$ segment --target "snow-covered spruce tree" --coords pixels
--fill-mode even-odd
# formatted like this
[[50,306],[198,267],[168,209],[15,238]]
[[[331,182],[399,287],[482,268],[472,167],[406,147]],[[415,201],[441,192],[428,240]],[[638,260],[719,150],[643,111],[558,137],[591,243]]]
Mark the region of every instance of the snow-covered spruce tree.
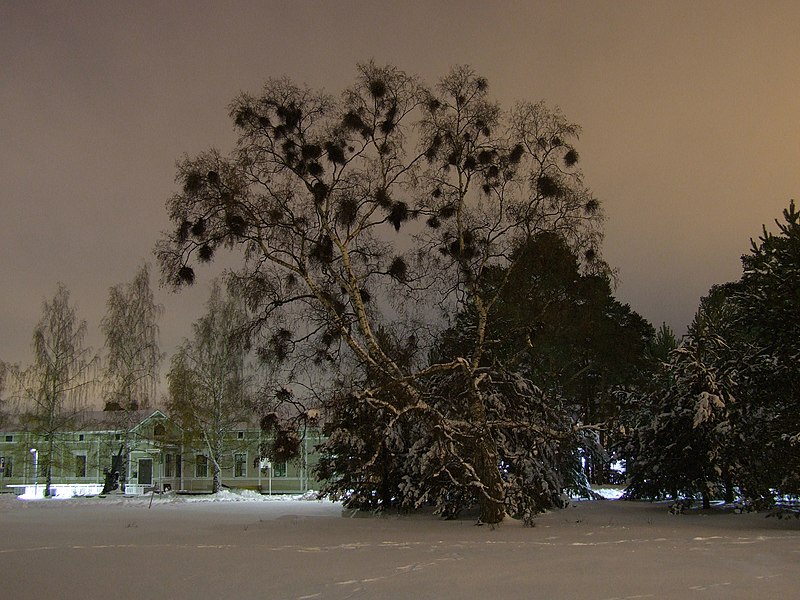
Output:
[[[219,247],[242,248],[243,263],[230,278],[242,292],[254,314],[251,332],[281,332],[277,346],[291,364],[316,361],[353,373],[357,367],[379,375],[377,386],[353,390],[362,402],[378,402],[395,417],[411,414],[431,420],[448,435],[470,435],[476,440],[474,457],[457,457],[471,473],[470,490],[479,500],[482,520],[495,524],[504,518],[509,487],[490,425],[490,401],[480,384],[485,377],[481,361],[491,306],[509,279],[490,291],[480,285],[488,268],[513,265],[513,249],[540,231],[556,231],[582,256],[599,264],[601,211],[583,184],[574,143],[579,128],[543,104],[523,103],[506,112],[489,99],[487,81],[466,67],[455,68],[432,90],[397,68],[360,65],[357,81],[337,98],[282,80],[270,80],[258,96],[242,94],[231,105],[231,116],[240,135],[236,149],[226,158],[215,150],[182,160],[177,171],[181,189],[167,204],[175,228],[156,248],[166,279],[177,286],[194,281],[193,261],[211,261]],[[465,307],[471,307],[476,334],[471,347],[445,363],[398,365],[375,332],[408,316],[426,323],[418,336],[430,339]],[[426,397],[432,375],[460,373],[469,386],[465,410],[456,421],[434,410]],[[391,397],[380,392],[391,386]]]
[[[417,441],[423,438],[430,425],[422,414],[412,412],[400,414],[387,408],[393,403],[395,385],[380,380],[381,374],[373,371],[360,374],[350,386],[340,385],[339,390],[323,403],[326,416],[323,431],[327,439],[323,447],[316,474],[325,481],[321,491],[324,495],[343,502],[347,508],[382,510],[393,508],[404,510],[416,508],[422,495],[414,492],[420,486],[408,484],[419,479],[412,473],[410,460]],[[382,345],[397,364],[407,368],[411,365],[417,352],[416,337],[412,335],[403,340],[383,327],[376,333]],[[362,397],[357,391],[364,388],[376,390],[370,397]]]
[[[553,234],[540,234],[528,246],[529,259],[517,261],[513,290],[509,287],[492,310],[483,365],[485,375],[480,386],[494,412],[490,430],[500,441],[504,479],[514,481],[510,488],[525,490],[528,497],[543,483],[546,491],[537,491],[537,503],[558,504],[563,487],[581,488],[577,440],[588,441],[578,434],[577,406],[565,402],[557,376],[539,363],[551,364],[548,349],[554,343],[551,335],[545,344],[540,343],[541,330],[563,319],[566,304],[579,301],[575,294],[579,276],[577,260],[562,241],[553,242]],[[393,396],[390,386],[365,401],[353,396],[337,397],[328,405],[326,431],[330,439],[323,449],[319,472],[328,482],[322,492],[343,500],[350,507],[384,509],[391,507],[414,508],[423,503],[435,503],[444,516],[453,517],[476,502],[471,486],[474,476],[473,458],[477,439],[466,429],[457,433],[437,425],[441,420],[460,421],[467,410],[468,384],[460,372],[432,376],[424,393],[438,418],[426,419],[417,414],[396,415],[383,406]],[[474,344],[474,314],[464,313],[440,336],[428,364],[446,363]],[[381,329],[382,342],[399,364],[408,365],[413,359],[415,338],[390,340]],[[513,515],[530,517],[537,511],[526,504],[523,493],[518,499],[508,498],[506,511]],[[566,347],[575,341],[559,332],[564,351],[561,369],[571,368]],[[488,276],[484,285],[491,286],[506,278],[501,268]],[[541,390],[531,384],[530,378],[546,382],[550,391],[546,400]],[[499,418],[509,404],[515,408],[514,420]],[[567,257],[569,277],[562,277],[562,254]],[[536,351],[532,353],[530,340],[536,328]],[[515,473],[526,459],[528,464]]]
[[630,437],[625,452],[629,482],[625,495],[632,498],[693,497],[700,494],[705,508],[710,505],[710,499],[724,492],[729,496],[741,465],[735,454],[737,432],[735,427],[738,398],[736,356],[720,331],[732,315],[723,295],[713,293],[704,300],[681,345],[673,351],[666,369],[654,390],[642,400],[640,409],[649,413]]
[[800,495],[800,214],[791,200],[789,207],[783,211],[783,221],[776,220],[778,233],[767,232],[766,226],[757,241],[753,239],[750,253],[742,256],[743,274],[732,297],[739,313],[735,324],[740,335],[749,346],[748,375],[747,384],[752,406],[754,434],[763,453],[768,457],[764,468],[771,476],[770,485],[779,492]]
[[800,462],[798,402],[797,391],[800,387],[800,348],[797,318],[800,287],[800,215],[792,202],[784,214],[784,222],[777,222],[778,234],[765,231],[742,259],[744,270],[741,281],[714,287],[702,302],[698,316],[685,343],[674,353],[668,367],[649,394],[639,396],[633,436],[621,453],[627,457],[632,479],[628,494],[635,497],[655,497],[668,493],[700,493],[724,488],[726,499],[732,500],[735,493],[753,507],[773,504],[776,494],[800,494]]
[[680,343],[674,332],[666,323],[662,324],[646,349],[646,353],[649,358],[649,368],[644,373],[648,376],[642,381],[620,387],[615,390],[619,412],[619,418],[616,424],[616,440],[609,448],[614,459],[630,466],[634,463],[640,442],[639,432],[649,430],[653,415],[658,412],[661,393],[673,386],[674,380],[671,359],[673,353]]
[[321,490],[323,495],[342,502],[348,508],[385,511],[390,509],[407,510],[416,508],[423,494],[415,491],[421,487],[410,461],[415,450],[415,441],[423,439],[430,426],[424,420],[407,415],[399,417],[381,405],[388,400],[376,394],[377,401],[365,401],[357,395],[347,394],[331,399],[324,431],[327,437],[317,468],[317,475],[325,481]]

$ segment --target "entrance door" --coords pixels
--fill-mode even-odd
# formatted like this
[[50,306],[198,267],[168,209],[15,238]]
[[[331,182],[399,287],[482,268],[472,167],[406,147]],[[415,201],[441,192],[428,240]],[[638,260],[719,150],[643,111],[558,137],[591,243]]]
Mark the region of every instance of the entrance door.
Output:
[[138,459],[138,484],[143,485],[152,485],[152,474],[153,460],[149,458]]

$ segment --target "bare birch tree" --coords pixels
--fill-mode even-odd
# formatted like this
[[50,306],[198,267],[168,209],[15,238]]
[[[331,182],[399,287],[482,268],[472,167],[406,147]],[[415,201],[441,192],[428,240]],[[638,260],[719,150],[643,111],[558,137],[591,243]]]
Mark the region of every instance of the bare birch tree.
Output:
[[[445,437],[460,480],[479,501],[482,521],[497,524],[505,514],[508,487],[499,458],[499,428],[538,431],[533,412],[512,420],[500,419],[489,409],[492,379],[483,361],[490,308],[510,279],[486,287],[483,280],[489,268],[500,267],[513,274],[514,250],[539,231],[557,231],[584,260],[585,268],[604,268],[598,257],[602,218],[598,203],[584,186],[574,145],[579,128],[542,103],[523,103],[506,112],[488,98],[488,82],[466,67],[454,68],[433,90],[399,69],[361,64],[357,81],[337,98],[284,80],[270,80],[259,95],[240,94],[229,111],[240,136],[236,149],[227,158],[214,150],[180,161],[177,178],[181,188],[167,204],[175,230],[165,235],[157,250],[164,277],[176,286],[194,282],[193,262],[209,262],[222,247],[243,249],[243,266],[229,277],[243,292],[254,315],[250,331],[265,334],[262,354],[285,359],[291,364],[315,361],[342,372],[353,365],[370,374],[368,386],[352,382],[352,392],[363,404],[379,406],[393,415],[388,424],[414,414],[433,421]],[[433,364],[399,362],[377,333],[382,326],[431,339],[464,308],[474,315],[470,345],[461,355]],[[469,401],[457,415],[438,411],[427,396],[432,378],[444,374],[462,378]]]
[[248,339],[242,336],[246,325],[246,313],[242,301],[234,296],[226,296],[219,283],[215,282],[208,301],[206,314],[193,324],[194,335],[191,340],[185,340],[172,359],[168,376],[170,413],[178,419],[189,435],[195,435],[202,440],[208,450],[213,469],[212,492],[220,491],[223,450],[226,435],[235,429],[247,416],[245,409],[245,360],[249,347]]
[[38,448],[38,466],[45,479],[45,496],[50,495],[54,467],[58,467],[60,452],[60,435],[73,427],[79,414],[87,407],[89,394],[96,383],[97,358],[89,347],[85,347],[86,322],[78,319],[76,309],[70,305],[69,290],[61,283],[52,301],[44,301],[42,318],[34,329],[33,340],[34,362],[26,370],[17,372],[17,381],[23,413],[22,418],[30,432],[43,442],[43,447]]
[[127,461],[131,429],[138,422],[136,411],[150,406],[155,398],[159,375],[159,370],[163,355],[159,350],[158,321],[163,313],[163,307],[155,302],[150,285],[149,267],[143,264],[130,283],[117,285],[109,289],[106,314],[101,322],[101,329],[104,336],[106,353],[104,373],[105,395],[105,408],[116,415],[117,425],[123,432],[123,463],[120,467],[121,482],[124,488],[127,476]]

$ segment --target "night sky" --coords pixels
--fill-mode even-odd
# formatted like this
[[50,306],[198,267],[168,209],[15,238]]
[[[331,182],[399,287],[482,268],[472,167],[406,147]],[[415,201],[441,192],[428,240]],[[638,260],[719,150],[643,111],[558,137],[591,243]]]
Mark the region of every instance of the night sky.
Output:
[[[268,77],[284,75],[335,94],[354,81],[357,62],[392,63],[432,84],[454,64],[469,64],[488,79],[493,96],[508,108],[517,100],[546,100],[583,128],[578,148],[586,181],[603,204],[607,218],[604,256],[620,275],[616,296],[657,326],[664,320],[682,334],[709,286],[739,278],[741,257],[765,222],[770,225],[792,198],[800,195],[800,2],[707,1],[633,2],[372,1],[54,2],[0,0],[0,361],[29,363],[31,333],[41,314],[42,301],[53,296],[58,281],[65,283],[89,328],[91,346],[102,346],[99,326],[110,286],[131,280],[142,261],[155,265],[151,250],[161,231],[170,227],[163,204],[175,189],[175,160],[213,146],[227,152],[235,141],[226,106],[240,90],[257,92]],[[161,324],[162,349],[170,353],[202,311],[211,271],[200,269],[201,285],[177,295],[159,289],[157,296],[167,309]]]

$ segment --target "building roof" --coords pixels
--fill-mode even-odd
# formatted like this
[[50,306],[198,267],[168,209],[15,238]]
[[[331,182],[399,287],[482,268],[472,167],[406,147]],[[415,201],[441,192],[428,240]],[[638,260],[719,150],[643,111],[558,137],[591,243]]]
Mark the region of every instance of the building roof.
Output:
[[[137,429],[152,418],[169,419],[162,411],[157,409],[144,409],[131,411],[109,411],[85,410],[75,414],[73,426],[68,427],[70,431],[79,432],[129,430]],[[0,430],[9,432],[16,431],[24,431],[28,429],[22,416],[18,414],[11,414]]]

